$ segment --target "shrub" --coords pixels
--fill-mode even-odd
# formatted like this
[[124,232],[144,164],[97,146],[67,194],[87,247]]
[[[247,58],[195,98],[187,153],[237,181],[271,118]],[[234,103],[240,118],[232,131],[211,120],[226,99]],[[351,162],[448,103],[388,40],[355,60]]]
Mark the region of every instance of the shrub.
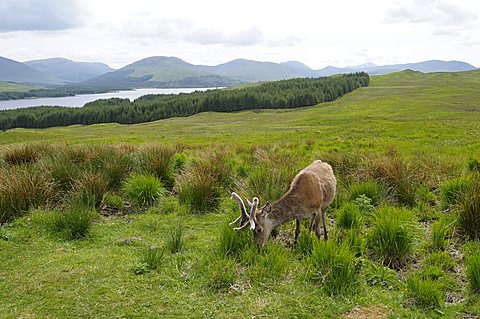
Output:
[[468,190],[471,184],[471,179],[467,176],[463,176],[458,178],[450,180],[442,184],[440,187],[442,206],[446,208],[453,206],[459,203],[461,198],[462,198],[464,193]]
[[172,228],[169,232],[166,243],[166,246],[169,251],[174,254],[180,252],[182,248],[184,245],[184,241],[183,237],[184,229],[183,225],[179,223],[179,224]]
[[13,167],[9,170],[0,170],[0,224],[11,220],[25,213],[32,208],[38,208],[43,206],[47,206],[57,200],[57,195],[54,191],[53,183],[43,174],[37,170]]
[[365,277],[367,285],[372,286],[380,286],[385,288],[392,289],[399,287],[399,281],[395,271],[387,267],[382,266],[372,262],[370,262],[365,268]]
[[164,249],[159,247],[155,245],[153,245],[143,249],[141,253],[140,262],[133,268],[133,272],[137,275],[143,274],[151,271],[160,269],[160,268],[164,261],[165,256]]
[[476,294],[480,294],[480,254],[472,254],[468,259],[466,273],[469,284],[469,287],[472,292]]
[[74,189],[74,200],[75,204],[82,205],[92,208],[99,208],[102,202],[103,198],[105,194],[108,190],[108,183],[104,175],[100,173],[93,173],[87,171],[75,182]]
[[224,256],[215,256],[209,259],[208,259],[205,271],[202,274],[202,278],[204,275],[207,279],[207,283],[208,287],[216,292],[226,292],[230,287],[234,285],[236,277],[236,266],[235,261],[231,259]]
[[358,274],[360,266],[356,263],[355,257],[346,246],[340,245],[333,241],[322,241],[316,240],[311,255],[305,259],[309,270],[309,275],[310,279],[319,284],[325,292],[332,295],[351,294],[355,293],[359,286]]
[[356,183],[350,185],[349,190],[349,200],[356,200],[359,196],[363,195],[371,199],[373,205],[378,205],[382,200],[386,198],[387,192],[385,188],[375,181],[366,181],[368,182]]
[[469,186],[460,200],[458,212],[459,212],[458,219],[458,223],[460,228],[462,232],[467,238],[472,240],[476,240],[480,239],[480,173],[474,173],[472,176],[471,181]]
[[90,210],[79,207],[73,207],[63,212],[59,211],[53,211],[44,213],[40,212],[35,213],[32,218],[44,228],[48,233],[66,240],[76,240],[88,237],[96,214]]
[[336,211],[336,215],[337,227],[345,229],[357,229],[361,227],[362,223],[362,216],[357,206],[351,203],[348,203]]
[[224,158],[225,154],[221,153],[212,153],[191,163],[177,179],[177,184],[176,189],[178,193],[178,197],[180,202],[189,206],[195,213],[201,213],[216,210],[221,200],[222,195],[230,192],[234,182],[233,172],[229,164]]
[[445,294],[441,285],[441,284],[429,278],[423,278],[417,274],[412,275],[408,276],[406,281],[407,287],[407,292],[409,296],[414,298],[417,305],[421,307],[429,309],[434,308],[439,308],[443,303],[445,298]]
[[416,227],[413,222],[414,218],[413,214],[408,210],[399,208],[389,207],[383,207],[378,210],[374,214],[370,231],[367,236],[367,248],[384,264],[396,268],[404,264],[413,251],[415,242],[415,231]]
[[124,183],[122,189],[127,199],[134,205],[141,207],[147,207],[152,205],[164,194],[165,190],[162,185],[160,181],[155,177],[150,175],[142,175],[134,174],[129,177]]

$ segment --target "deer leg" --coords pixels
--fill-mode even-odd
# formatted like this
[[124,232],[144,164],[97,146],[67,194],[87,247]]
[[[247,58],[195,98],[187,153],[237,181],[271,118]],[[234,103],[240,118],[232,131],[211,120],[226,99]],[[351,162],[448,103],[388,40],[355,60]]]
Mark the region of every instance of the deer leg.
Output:
[[315,220],[315,213],[314,213],[311,218],[309,229],[310,229],[310,232],[313,232],[316,227]]
[[326,225],[326,220],[325,211],[323,210],[321,210],[321,215],[320,213],[322,220],[323,227],[324,233],[324,239],[325,241],[328,240],[328,237]]
[[300,219],[296,219],[295,237],[295,243],[296,243],[301,230],[301,221]]

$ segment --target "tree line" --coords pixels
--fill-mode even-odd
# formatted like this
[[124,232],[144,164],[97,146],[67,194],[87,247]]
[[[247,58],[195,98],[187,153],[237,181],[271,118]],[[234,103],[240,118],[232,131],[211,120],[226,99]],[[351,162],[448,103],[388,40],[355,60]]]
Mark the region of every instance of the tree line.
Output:
[[364,72],[316,78],[300,78],[270,82],[239,88],[210,90],[201,92],[185,93],[177,95],[145,95],[132,102],[128,99],[114,98],[97,100],[86,104],[80,108],[75,108],[55,106],[42,106],[19,109],[0,111],[0,129],[5,130],[13,128],[44,128],[56,126],[66,126],[76,124],[90,124],[114,122],[124,124],[132,124],[153,121],[172,117],[189,116],[205,111],[230,112],[252,109],[294,108],[313,105],[324,102],[332,101],[360,87],[368,86],[370,80],[368,74]]

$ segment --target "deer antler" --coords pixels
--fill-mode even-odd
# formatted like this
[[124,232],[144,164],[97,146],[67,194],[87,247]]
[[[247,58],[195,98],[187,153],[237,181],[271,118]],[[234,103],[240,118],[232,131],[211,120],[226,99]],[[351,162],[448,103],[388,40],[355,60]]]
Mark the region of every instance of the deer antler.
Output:
[[[255,228],[256,217],[255,216],[256,208],[258,205],[258,198],[254,198],[250,206],[251,210],[250,211],[250,215],[246,214],[246,209],[243,201],[241,197],[233,191],[231,198],[236,201],[239,205],[241,211],[241,215],[234,221],[228,224],[233,225],[239,222],[239,227],[234,228],[235,231],[240,232],[247,228],[249,224],[251,229],[254,230]],[[247,220],[249,223],[246,223]]]
[[247,215],[245,206],[242,199],[239,195],[234,192],[233,192],[231,196],[231,199],[235,200],[239,205],[241,213],[241,215],[235,220],[233,222],[229,223],[230,226],[236,224],[238,221],[240,227],[244,222],[249,220],[249,216]]

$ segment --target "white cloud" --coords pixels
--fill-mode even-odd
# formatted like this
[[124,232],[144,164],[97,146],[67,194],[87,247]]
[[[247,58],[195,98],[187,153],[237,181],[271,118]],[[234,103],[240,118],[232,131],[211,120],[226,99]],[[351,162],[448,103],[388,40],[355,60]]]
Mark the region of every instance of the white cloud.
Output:
[[421,1],[416,1],[407,5],[401,5],[387,10],[386,21],[393,23],[407,22],[412,23],[429,23],[436,26],[464,26],[469,24],[478,20],[478,15],[477,13],[459,5],[440,0],[425,0]]
[[63,30],[78,27],[83,24],[82,15],[82,10],[78,1],[74,0],[67,1],[57,0],[2,0],[0,3],[0,32],[23,31],[29,30],[32,31]]

